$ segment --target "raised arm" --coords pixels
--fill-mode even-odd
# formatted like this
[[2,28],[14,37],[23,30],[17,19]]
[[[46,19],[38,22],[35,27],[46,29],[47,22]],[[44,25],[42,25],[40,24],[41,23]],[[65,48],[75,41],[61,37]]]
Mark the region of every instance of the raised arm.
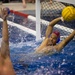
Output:
[[66,46],[73,38],[75,35],[75,29],[69,36],[62,41],[60,41],[62,42],[57,45],[57,49],[58,51],[62,50],[62,48]]
[[3,16],[2,14],[3,21],[2,32],[2,36],[1,49],[1,55],[5,58],[10,55],[9,52],[9,35],[8,30],[7,19],[8,13],[6,9],[4,9],[2,10]]
[[52,32],[54,25],[61,20],[62,20],[62,17],[58,17],[60,18],[57,18],[51,21],[48,26],[46,30],[46,34],[45,38],[48,38],[49,36]]

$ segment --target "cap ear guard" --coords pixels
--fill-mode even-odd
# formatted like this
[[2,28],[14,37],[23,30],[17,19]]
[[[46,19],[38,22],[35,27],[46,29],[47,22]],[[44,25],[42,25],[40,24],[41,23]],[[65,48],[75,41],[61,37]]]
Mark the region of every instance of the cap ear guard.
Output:
[[58,38],[56,43],[59,43],[60,39],[60,37]]
[[58,38],[56,43],[59,43],[60,39],[60,32],[56,31],[53,32]]

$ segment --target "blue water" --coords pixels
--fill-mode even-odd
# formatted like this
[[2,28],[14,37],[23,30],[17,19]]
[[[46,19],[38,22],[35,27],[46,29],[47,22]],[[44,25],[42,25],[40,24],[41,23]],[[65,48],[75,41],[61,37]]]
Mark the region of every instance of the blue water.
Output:
[[[10,47],[11,53],[11,58],[14,66],[15,72],[16,70],[17,75],[74,75],[75,73],[75,52],[74,48],[75,50],[74,44],[75,46],[75,41],[71,41],[60,53],[56,53],[52,55],[48,55],[42,56],[37,57],[37,56],[33,54],[29,54],[35,51],[33,51],[34,49],[34,48],[38,46],[41,42],[39,43],[40,42],[36,43],[35,41],[27,41],[26,43],[24,42],[18,43],[14,45],[13,43]],[[29,37],[32,38],[34,37]]]
[[[70,41],[70,42],[67,46],[66,45],[64,49],[62,49],[60,53],[56,53],[52,55],[46,55],[42,56],[34,55],[33,52],[34,52],[36,47],[40,45],[42,41],[40,41],[36,42],[35,40],[35,36],[34,36],[23,31],[15,27],[11,26],[9,26],[9,32],[10,40],[9,38],[10,44],[10,49],[11,59],[15,70],[17,75],[75,75],[75,40]],[[1,32],[1,25],[0,26],[0,38],[2,37]],[[17,21],[18,23],[19,19],[18,21],[16,20],[14,20]],[[1,24],[2,24],[1,22],[0,25]]]

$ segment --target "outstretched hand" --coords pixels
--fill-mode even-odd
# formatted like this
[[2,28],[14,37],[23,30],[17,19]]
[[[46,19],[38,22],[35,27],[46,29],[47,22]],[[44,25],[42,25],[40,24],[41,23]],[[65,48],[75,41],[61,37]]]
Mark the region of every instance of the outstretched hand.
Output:
[[4,9],[1,9],[1,16],[3,20],[6,20],[8,16],[8,10],[6,8],[2,8]]

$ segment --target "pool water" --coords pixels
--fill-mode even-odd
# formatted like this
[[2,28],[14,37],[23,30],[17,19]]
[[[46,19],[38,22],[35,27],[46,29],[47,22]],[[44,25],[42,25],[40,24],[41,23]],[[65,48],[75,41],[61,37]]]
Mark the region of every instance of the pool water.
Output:
[[[10,35],[9,33],[10,39],[9,38],[10,44],[10,49],[11,59],[15,70],[17,75],[74,75],[75,73],[75,40],[73,40],[66,46],[65,47],[65,48],[61,50],[61,52],[53,54],[54,55],[46,55],[42,56],[34,55],[33,52],[34,52],[36,47],[38,47],[41,43],[43,41],[40,41],[36,42],[35,40],[35,36],[32,35],[19,29],[18,28],[13,26],[9,26],[9,31]],[[0,39],[2,35],[1,34],[1,25],[0,26]],[[1,22],[0,22],[0,24],[3,24]]]
[[75,41],[71,41],[60,53],[56,53],[52,55],[39,56],[39,57],[33,54],[31,56],[30,53],[32,53],[35,47],[36,47],[41,43],[37,43],[34,41],[31,42],[27,41],[27,45],[25,42],[17,43],[14,47],[13,44],[10,46],[11,54],[11,58],[14,66],[15,72],[16,70],[17,75],[74,75],[75,73],[75,53],[74,48],[75,50],[74,44],[75,46]]
[[35,48],[40,45],[41,41],[40,42],[36,42],[35,39],[35,37],[15,27],[9,27],[10,37],[10,49],[11,59],[13,63],[14,68],[17,74],[18,75],[74,75],[75,73],[75,50],[74,51],[75,47],[75,42],[74,40],[69,43],[60,53],[58,53],[51,55],[39,56],[38,58],[36,55],[32,54],[29,54],[34,52],[34,48]]

